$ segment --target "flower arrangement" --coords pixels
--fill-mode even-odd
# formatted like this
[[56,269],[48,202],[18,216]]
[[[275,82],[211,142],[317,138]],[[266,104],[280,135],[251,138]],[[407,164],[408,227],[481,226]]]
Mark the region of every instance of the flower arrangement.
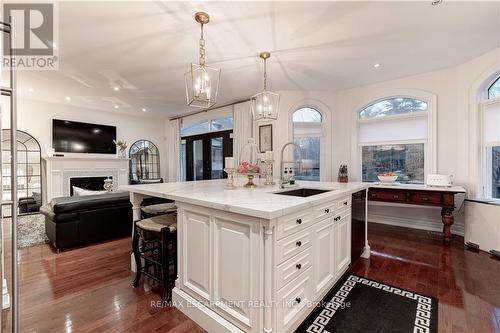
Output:
[[339,168],[338,175],[338,181],[342,183],[347,183],[348,181],[348,169],[347,165],[343,164],[341,164]]
[[238,168],[238,173],[260,173],[260,166],[257,164],[253,164],[247,161],[242,161]]
[[117,155],[122,158],[126,157],[126,153],[127,143],[125,140],[121,140],[121,139],[119,140],[113,140],[113,141],[118,149]]

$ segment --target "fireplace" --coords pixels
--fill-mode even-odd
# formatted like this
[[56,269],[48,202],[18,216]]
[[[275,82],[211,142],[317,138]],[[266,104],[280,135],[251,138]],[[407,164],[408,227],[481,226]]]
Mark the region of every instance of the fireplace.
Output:
[[70,196],[73,196],[73,186],[89,190],[97,191],[102,190],[104,190],[104,182],[107,178],[112,179],[114,178],[112,176],[106,177],[96,176],[94,177],[74,177],[70,178],[70,182],[69,184],[70,188],[69,190]]

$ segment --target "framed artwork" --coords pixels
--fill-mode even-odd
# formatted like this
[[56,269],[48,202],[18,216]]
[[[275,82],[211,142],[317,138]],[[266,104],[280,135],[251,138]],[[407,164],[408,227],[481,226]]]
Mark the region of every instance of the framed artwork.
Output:
[[273,150],[272,137],[272,125],[271,124],[267,125],[259,126],[259,149],[261,153],[263,153],[267,151],[271,151]]

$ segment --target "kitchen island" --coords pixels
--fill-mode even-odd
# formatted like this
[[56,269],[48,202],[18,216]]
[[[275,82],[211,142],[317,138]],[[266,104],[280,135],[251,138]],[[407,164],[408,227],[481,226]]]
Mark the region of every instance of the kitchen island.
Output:
[[[234,190],[224,190],[224,180],[207,181],[121,186],[123,190],[129,191],[133,205],[135,221],[140,218],[140,204],[144,196],[152,196],[175,200],[178,207],[178,277],[173,293],[174,305],[209,332],[231,331],[236,332],[293,332],[314,308],[314,302],[320,301],[349,267],[351,260],[351,194],[369,188],[366,183],[299,182],[299,188],[321,190],[300,190],[286,195],[282,193],[295,188],[280,189],[276,186],[260,186],[254,189],[238,187]],[[369,256],[369,248],[366,242],[364,257]]]

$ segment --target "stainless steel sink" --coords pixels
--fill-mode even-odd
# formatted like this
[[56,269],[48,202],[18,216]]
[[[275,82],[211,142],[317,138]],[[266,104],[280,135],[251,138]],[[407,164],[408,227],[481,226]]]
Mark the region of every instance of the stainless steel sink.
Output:
[[308,197],[328,192],[333,191],[331,190],[312,188],[297,188],[295,189],[286,191],[278,192],[273,193],[275,194],[284,195],[300,197]]

